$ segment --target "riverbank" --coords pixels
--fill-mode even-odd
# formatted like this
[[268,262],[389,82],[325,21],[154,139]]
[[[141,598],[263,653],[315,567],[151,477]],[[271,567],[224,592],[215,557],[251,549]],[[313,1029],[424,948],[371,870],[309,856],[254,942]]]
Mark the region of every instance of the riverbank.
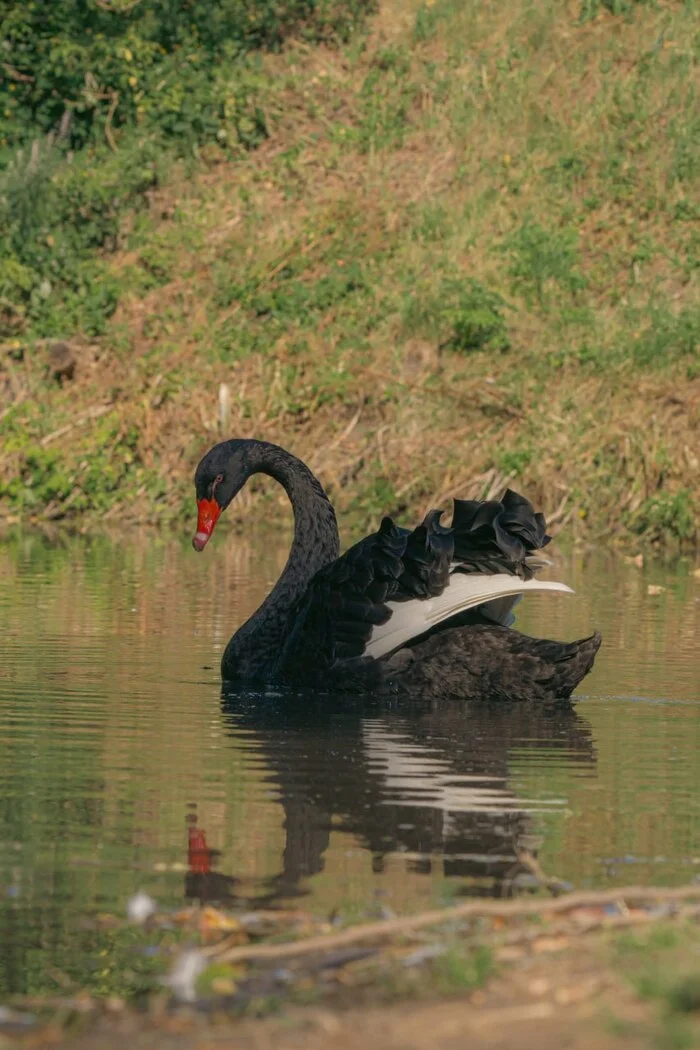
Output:
[[[698,59],[693,10],[682,4],[633,5],[617,16],[605,4],[479,5],[388,0],[366,30],[341,48],[295,44],[264,58],[254,86],[269,136],[256,149],[229,157],[215,148],[201,150],[197,167],[173,162],[148,193],[148,208],[124,218],[116,250],[100,259],[116,305],[99,336],[61,330],[64,351],[21,332],[4,344],[0,358],[1,512],[7,524],[47,519],[85,528],[104,518],[116,523],[182,523],[191,519],[191,475],[201,453],[223,435],[257,436],[282,443],[310,462],[349,524],[364,528],[385,512],[410,517],[452,496],[490,498],[512,484],[545,509],[552,525],[573,537],[678,548],[698,545],[700,470],[696,436],[700,422],[700,302],[697,292],[697,173],[692,74]],[[266,485],[258,485],[228,516],[264,513],[282,498]]]
[[[366,1044],[421,1048],[462,1046],[516,1048],[537,1046],[675,1048],[699,1045],[700,974],[696,952],[699,887],[671,890],[628,887],[616,891],[565,894],[550,900],[470,901],[437,912],[339,929],[313,921],[304,911],[232,914],[209,907],[165,915],[147,914],[147,898],[142,899],[141,930],[130,935],[133,958],[145,954],[144,945],[164,947],[171,966],[162,992],[152,970],[148,999],[136,981],[126,998],[122,989],[134,976],[111,971],[111,979],[123,994],[72,994],[67,986],[56,999],[17,1000],[0,1018],[0,1046],[113,1048],[127,1039],[132,1046],[181,1050],[229,1045],[232,1038],[238,1047],[326,1047],[329,1041],[349,1050]],[[98,921],[116,942],[125,923],[104,915]],[[28,1021],[27,1006],[44,1011],[45,1022]],[[187,948],[172,948],[176,928],[188,938]],[[108,973],[115,960],[103,950],[105,968]]]

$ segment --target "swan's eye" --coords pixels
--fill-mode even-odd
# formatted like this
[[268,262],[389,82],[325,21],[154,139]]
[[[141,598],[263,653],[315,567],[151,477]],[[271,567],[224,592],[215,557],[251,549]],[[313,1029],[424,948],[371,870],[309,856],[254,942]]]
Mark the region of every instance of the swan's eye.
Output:
[[211,497],[213,498],[217,488],[223,480],[223,474],[218,474],[213,481],[211,487]]

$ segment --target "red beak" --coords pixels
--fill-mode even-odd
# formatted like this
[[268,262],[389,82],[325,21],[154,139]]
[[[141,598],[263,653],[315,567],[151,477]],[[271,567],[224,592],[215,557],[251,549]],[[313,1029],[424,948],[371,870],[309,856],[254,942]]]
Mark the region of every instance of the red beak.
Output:
[[197,530],[191,541],[195,550],[199,551],[203,550],[211,535],[222,509],[215,499],[201,499],[197,501],[198,513]]
[[194,874],[208,874],[211,870],[211,851],[207,846],[205,830],[190,826],[188,829],[188,864],[190,871]]

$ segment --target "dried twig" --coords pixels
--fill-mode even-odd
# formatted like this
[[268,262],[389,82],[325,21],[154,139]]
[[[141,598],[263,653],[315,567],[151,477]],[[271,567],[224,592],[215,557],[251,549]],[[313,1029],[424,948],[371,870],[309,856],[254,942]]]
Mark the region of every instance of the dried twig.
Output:
[[571,491],[567,488],[558,506],[552,513],[547,515],[547,525],[551,526],[563,520],[566,516],[566,505]]
[[565,884],[555,876],[549,876],[543,869],[537,857],[528,850],[523,848],[517,851],[517,861],[520,866],[528,871],[536,878],[540,885],[549,890],[554,896],[558,896],[565,892]]
[[113,406],[110,402],[109,404],[93,406],[81,414],[72,422],[52,432],[41,439],[40,444],[44,448],[76,427],[81,426],[88,422],[98,419],[112,410]]
[[121,6],[117,6],[107,0],[95,0],[96,5],[103,10],[118,14],[124,14],[128,13],[136,7],[142,0],[131,0],[131,3]]
[[119,102],[119,92],[114,91],[111,96],[111,100],[106,119],[105,126],[105,135],[109,145],[113,152],[117,152],[117,146],[113,134],[111,124]]
[[332,935],[321,935],[290,943],[234,947],[222,953],[218,960],[229,962],[245,960],[291,958],[318,952],[325,952],[369,940],[379,940],[431,926],[450,923],[467,918],[494,917],[506,918],[533,915],[546,915],[559,914],[579,908],[633,901],[682,901],[700,897],[700,884],[692,886],[673,888],[629,887],[600,891],[580,891],[549,900],[481,901],[469,901],[448,909],[435,909],[419,914],[357,926]]
[[[573,924],[564,920],[547,927],[546,935],[548,939],[593,933],[603,929],[607,931],[654,923],[660,919],[658,911],[648,910],[627,910],[625,914],[613,915],[605,913],[593,916],[585,916],[584,920]],[[510,948],[535,942],[544,935],[540,926],[518,929],[506,935],[501,947],[506,952]],[[700,919],[700,905],[693,905],[689,907],[680,906],[673,914],[673,918],[686,919]]]
[[2,64],[2,68],[9,78],[15,81],[25,83],[31,83],[35,82],[36,77],[20,72],[8,63],[4,62]]

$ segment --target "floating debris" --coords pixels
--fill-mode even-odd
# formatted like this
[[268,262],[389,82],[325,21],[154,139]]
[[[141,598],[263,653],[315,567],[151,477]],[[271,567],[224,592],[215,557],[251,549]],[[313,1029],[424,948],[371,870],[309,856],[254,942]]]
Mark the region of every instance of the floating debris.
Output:
[[197,1001],[197,993],[196,986],[198,978],[203,974],[207,967],[207,957],[200,951],[193,948],[187,948],[176,959],[170,973],[162,979],[162,983],[169,987],[180,1002],[191,1003]]
[[36,1023],[36,1019],[33,1014],[15,1010],[5,1006],[0,1005],[0,1033],[5,1033],[9,1035],[16,1034],[22,1034],[30,1028]]
[[153,898],[143,891],[139,891],[130,898],[127,904],[127,915],[130,921],[135,923],[142,924],[153,915],[157,912],[157,905]]
[[444,944],[431,944],[413,951],[402,959],[402,965],[408,968],[422,965],[446,953],[448,947]]

